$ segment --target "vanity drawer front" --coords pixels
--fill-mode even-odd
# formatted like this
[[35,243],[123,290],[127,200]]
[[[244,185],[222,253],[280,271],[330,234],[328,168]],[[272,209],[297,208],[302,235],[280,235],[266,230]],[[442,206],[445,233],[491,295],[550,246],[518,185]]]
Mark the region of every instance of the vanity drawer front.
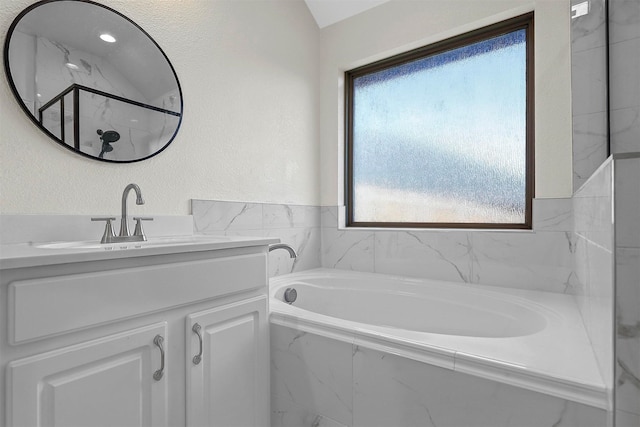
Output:
[[245,255],[122,269],[116,270],[12,282],[9,287],[9,338],[11,344],[17,344],[92,326],[217,297],[267,286],[266,263],[266,253]]

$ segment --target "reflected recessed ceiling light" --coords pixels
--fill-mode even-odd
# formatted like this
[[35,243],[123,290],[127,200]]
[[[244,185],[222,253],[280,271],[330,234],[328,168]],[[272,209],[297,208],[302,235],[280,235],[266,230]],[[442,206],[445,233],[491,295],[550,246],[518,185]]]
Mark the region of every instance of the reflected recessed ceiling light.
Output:
[[79,68],[78,66],[72,63],[69,62],[65,64],[66,67],[73,70],[78,70]]
[[109,43],[113,43],[117,40],[112,35],[105,33],[104,33],[100,35],[100,38],[104,41]]

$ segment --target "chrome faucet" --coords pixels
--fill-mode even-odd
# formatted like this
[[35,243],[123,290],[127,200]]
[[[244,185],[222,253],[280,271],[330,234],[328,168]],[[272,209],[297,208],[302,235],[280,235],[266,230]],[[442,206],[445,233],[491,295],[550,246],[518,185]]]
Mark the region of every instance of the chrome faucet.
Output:
[[104,233],[101,240],[101,243],[113,243],[120,242],[143,241],[147,240],[142,227],[142,220],[153,220],[153,218],[147,217],[135,217],[133,218],[136,222],[135,230],[133,235],[130,234],[127,218],[127,197],[130,191],[134,190],[136,194],[136,204],[141,205],[145,203],[140,189],[138,185],[131,183],[125,187],[122,197],[122,214],[120,231],[118,236],[116,236],[111,225],[111,221],[115,220],[115,217],[107,217],[91,218],[92,221],[106,221],[106,225]]
[[125,187],[122,197],[121,228],[120,227],[119,237],[127,237],[131,236],[128,225],[127,218],[127,197],[129,192],[133,189],[136,194],[136,204],[141,205],[145,203],[140,189],[137,184],[131,183]]
[[293,247],[288,244],[284,243],[279,243],[277,244],[273,244],[269,245],[269,252],[270,252],[277,249],[284,249],[288,251],[290,256],[290,258],[297,258],[297,254]]

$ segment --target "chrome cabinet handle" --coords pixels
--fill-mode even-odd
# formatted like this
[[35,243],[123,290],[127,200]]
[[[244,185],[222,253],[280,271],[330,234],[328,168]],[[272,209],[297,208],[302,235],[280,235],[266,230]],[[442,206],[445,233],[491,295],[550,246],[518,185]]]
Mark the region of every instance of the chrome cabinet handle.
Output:
[[164,373],[165,359],[165,354],[163,346],[163,342],[164,340],[162,336],[160,335],[156,335],[153,341],[155,345],[159,347],[161,355],[161,364],[160,369],[154,372],[153,376],[154,380],[158,381],[162,378]]
[[197,365],[201,362],[202,358],[203,350],[203,340],[202,336],[200,332],[201,330],[201,326],[197,323],[195,323],[192,328],[192,331],[198,336],[199,342],[199,353],[195,356],[194,356],[192,360],[195,365]]

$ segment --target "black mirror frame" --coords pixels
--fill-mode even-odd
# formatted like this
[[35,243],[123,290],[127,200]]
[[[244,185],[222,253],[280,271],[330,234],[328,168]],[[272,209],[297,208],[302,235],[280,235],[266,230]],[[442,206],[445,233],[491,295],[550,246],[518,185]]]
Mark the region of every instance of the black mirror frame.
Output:
[[[109,7],[90,0],[40,0],[21,11],[11,24],[6,34],[3,52],[4,58],[4,68],[6,77],[12,92],[17,102],[28,117],[38,128],[57,143],[74,153],[90,159],[110,163],[133,163],[142,161],[151,158],[164,151],[174,140],[181,126],[184,112],[183,95],[178,77],[176,72],[168,57],[158,44],[145,30],[132,20],[123,14]],[[83,152],[67,144],[39,123],[38,119],[33,115],[22,101],[12,77],[9,60],[9,47],[12,35],[16,27],[24,16],[34,9],[42,5],[62,1],[88,3],[105,9],[119,16],[129,22],[140,31],[154,44],[165,59],[174,76],[180,97],[180,111],[179,120],[174,133],[168,141],[159,149],[148,156],[130,160],[113,160],[96,157]]]

